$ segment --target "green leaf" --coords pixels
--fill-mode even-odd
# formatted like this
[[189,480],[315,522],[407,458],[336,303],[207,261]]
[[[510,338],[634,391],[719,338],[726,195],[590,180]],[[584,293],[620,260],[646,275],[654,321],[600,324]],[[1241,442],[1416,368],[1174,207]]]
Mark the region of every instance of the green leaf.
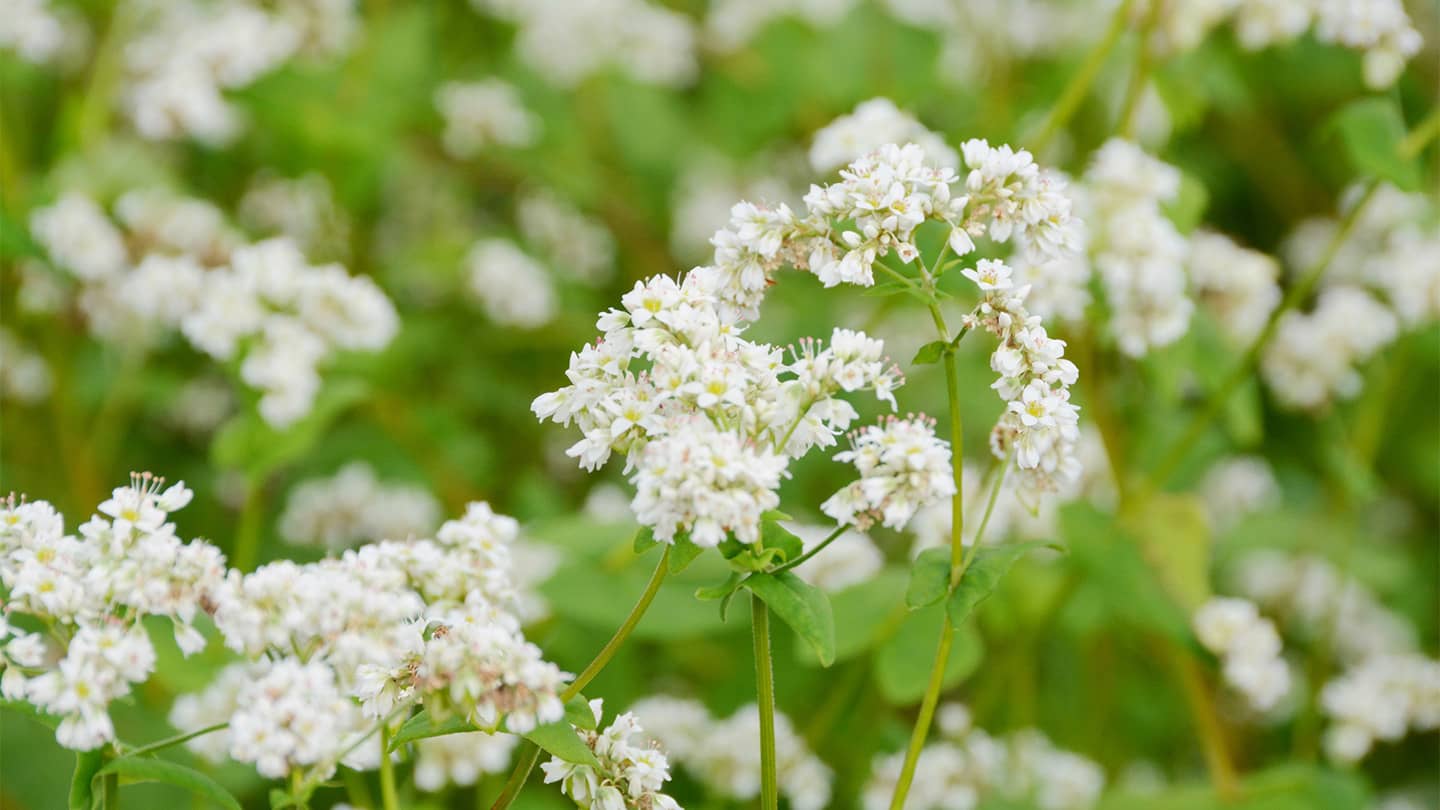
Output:
[[958,627],[963,625],[974,608],[990,596],[1013,564],[1032,550],[1043,547],[1064,551],[1064,546],[1048,541],[1030,541],[1017,543],[1008,543],[996,546],[982,546],[974,552],[975,556],[947,602],[947,610],[953,624]]
[[595,731],[598,725],[594,714],[587,699],[582,695],[576,695],[565,704],[565,712],[566,720],[573,726],[586,730]]
[[178,763],[160,759],[123,757],[112,761],[99,770],[98,776],[113,773],[133,782],[161,782],[179,787],[216,805],[233,810],[242,810],[240,803],[222,786],[211,777],[201,772]]
[[925,365],[937,363],[942,359],[950,347],[946,342],[937,340],[925,344],[920,347],[912,360],[912,365]]
[[695,592],[695,597],[703,601],[714,601],[723,599],[731,594],[740,586],[742,578],[740,572],[732,571],[725,581],[714,585],[697,588]]
[[789,514],[778,509],[766,510],[761,515],[762,521],[792,521],[795,519]]
[[652,527],[642,526],[637,530],[632,543],[633,552],[637,555],[642,555],[651,549],[661,544],[655,537]]
[[1083,571],[1085,581],[1091,586],[1112,619],[1127,622],[1137,627],[1160,633],[1177,642],[1186,643],[1189,638],[1189,616],[1164,589],[1140,552],[1139,543],[1120,526],[1113,517],[1084,502],[1075,502],[1062,508],[1060,514],[1061,527],[1076,566]]
[[804,543],[800,538],[778,523],[773,521],[764,521],[761,526],[761,546],[765,549],[779,550],[781,557],[781,561],[786,562],[796,559],[804,553]]
[[944,599],[949,590],[951,567],[951,558],[950,549],[937,547],[923,550],[913,563],[906,592],[906,604],[912,610],[929,606],[937,603]]
[[1355,101],[1340,109],[1330,120],[1327,130],[1338,134],[1351,164],[1359,173],[1389,181],[1406,190],[1417,190],[1421,184],[1421,173],[1415,159],[1406,159],[1399,153],[1399,146],[1407,132],[1402,112],[1394,99],[1387,97],[1371,97]]
[[677,534],[671,547],[668,562],[668,569],[671,574],[679,573],[689,566],[705,549],[696,545],[689,539],[688,534],[683,535]]
[[81,751],[76,753],[76,764],[72,777],[68,800],[69,810],[90,810],[94,801],[93,780],[105,762],[102,751],[98,749],[93,751]]
[[835,659],[835,629],[830,604],[824,592],[806,582],[789,570],[775,573],[758,573],[745,580],[744,585],[769,606],[773,612],[795,631],[802,639],[814,649],[824,666],[829,666]]
[[1208,519],[1203,502],[1196,495],[1156,493],[1149,496],[1131,499],[1119,519],[1121,527],[1138,542],[1141,554],[1171,598],[1189,615],[1210,598],[1210,533]]
[[534,743],[547,752],[567,762],[586,765],[599,769],[601,766],[590,747],[583,742],[578,734],[567,720],[538,726],[522,736]]
[[390,739],[390,750],[394,751],[408,744],[422,739],[480,730],[464,716],[456,714],[438,722],[427,710],[422,709],[406,721]]
[[[891,637],[880,645],[875,662],[875,675],[877,688],[888,703],[899,706],[912,705],[921,699],[928,685],[943,621],[943,609],[936,604],[907,615]],[[966,625],[953,629],[951,650],[942,679],[943,688],[952,688],[977,669],[983,656],[983,648],[977,631],[972,625]]]

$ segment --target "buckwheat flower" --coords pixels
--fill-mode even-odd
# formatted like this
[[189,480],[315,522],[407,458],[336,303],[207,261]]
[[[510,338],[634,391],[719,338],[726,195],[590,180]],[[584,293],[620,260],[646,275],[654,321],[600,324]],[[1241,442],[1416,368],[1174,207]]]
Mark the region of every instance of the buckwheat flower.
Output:
[[1254,50],[1292,40],[1304,32],[1310,25],[1315,4],[1302,0],[1253,0],[1238,4],[1235,26],[1237,38],[1244,47]]
[[240,243],[239,237],[226,221],[220,209],[207,201],[186,197],[160,189],[140,189],[127,192],[117,200],[115,208],[117,220],[125,226],[131,241],[139,245],[137,252],[189,257],[201,264],[208,266],[224,264],[230,254]]
[[615,240],[604,224],[587,215],[567,200],[553,192],[541,189],[528,192],[517,202],[515,211],[516,225],[525,241],[546,258],[557,274],[592,286],[607,281],[615,272]]
[[102,209],[90,197],[78,192],[70,192],[48,207],[33,212],[30,221],[31,231],[55,263],[85,281],[94,281],[123,272],[128,262],[127,252],[120,233],[111,223]]
[[333,477],[306,481],[294,488],[279,519],[280,534],[293,544],[318,545],[331,549],[385,539],[404,539],[429,535],[440,523],[440,503],[424,488],[399,484],[381,484],[370,466],[362,462],[352,462],[339,470]]
[[249,683],[241,687],[236,697],[236,709],[229,719],[230,756],[238,761],[252,763],[262,776],[282,780],[294,769],[315,767],[325,779],[342,763],[352,767],[372,766],[379,754],[378,745],[362,745],[342,757],[342,753],[369,731],[371,724],[361,714],[357,705],[338,690],[333,669],[318,662],[304,663],[294,657],[254,664]]
[[1322,0],[1316,4],[1315,34],[1320,41],[1333,42],[1352,49],[1364,51],[1364,75],[1366,84],[1373,89],[1383,89],[1392,85],[1403,71],[1406,62],[1420,51],[1423,43],[1421,33],[1414,28],[1402,2],[1398,0]]
[[914,143],[924,150],[929,162],[936,166],[955,166],[959,160],[957,153],[945,143],[943,137],[929,130],[910,114],[899,109],[890,99],[881,97],[861,102],[851,114],[841,116],[814,134],[809,154],[811,167],[817,171],[829,171],[847,165],[887,144]]
[[552,283],[545,267],[519,249],[514,243],[504,239],[492,238],[478,241],[471,248],[465,259],[468,276],[468,290],[482,305],[488,317],[502,325],[530,328],[542,326],[554,318],[558,305]]
[[1348,764],[1358,762],[1368,754],[1376,742],[1394,742],[1404,737],[1407,731],[1428,732],[1440,727],[1440,662],[1417,655],[1375,656],[1326,684],[1320,698],[1322,709],[1332,722],[1325,735],[1325,751],[1334,760]]
[[47,63],[61,51],[65,38],[65,28],[61,19],[49,5],[48,0],[18,0],[8,8],[4,19],[0,21],[0,47],[14,51],[27,61],[37,64]]
[[1290,673],[1281,656],[1281,640],[1273,624],[1260,616],[1255,604],[1244,599],[1217,597],[1202,605],[1193,616],[1194,630],[1202,645],[1222,658],[1222,669],[1226,682],[1244,696],[1253,707],[1261,711],[1271,710],[1290,689]]
[[725,160],[712,155],[703,155],[690,163],[678,179],[672,198],[670,245],[676,256],[688,260],[701,259],[711,248],[710,239],[717,229],[728,221],[730,211],[737,199],[797,202],[797,197],[787,183],[777,177],[751,176],[741,172]]
[[50,369],[43,356],[22,343],[8,329],[0,328],[0,396],[20,403],[31,404],[45,400],[51,393],[53,381]]
[[1281,298],[1279,286],[1280,266],[1274,259],[1264,254],[1241,247],[1224,235],[1207,231],[1200,231],[1190,236],[1189,273],[1197,298],[1217,319],[1222,329],[1235,345],[1248,345],[1258,335]]
[[437,91],[435,102],[445,122],[443,141],[446,151],[456,158],[472,158],[491,144],[514,148],[529,146],[537,139],[540,126],[539,118],[524,107],[517,88],[496,78],[474,82],[448,82]]
[[[758,798],[761,788],[761,765],[759,749],[753,744],[760,717],[754,703],[743,707],[727,718],[715,719],[697,702],[664,696],[643,699],[632,707],[632,712],[667,752],[673,764],[696,778],[712,792],[731,799],[744,801]],[[776,741],[776,771],[781,793],[795,810],[819,810],[830,803],[833,772],[810,751],[787,716],[777,713],[775,719]]]
[[[253,666],[246,662],[235,662],[221,669],[200,692],[179,695],[175,700],[168,715],[168,720],[172,726],[183,733],[196,731],[223,723],[228,723],[239,707],[237,702],[243,690],[251,683],[256,673]],[[221,763],[228,755],[231,744],[230,728],[225,728],[196,737],[184,743],[187,749],[212,763]]]
[[[680,805],[661,790],[670,778],[668,758],[653,742],[640,743],[644,730],[632,713],[620,714],[604,730],[592,731],[577,728],[576,732],[596,756],[600,767],[573,763],[554,757],[541,765],[545,783],[560,783],[562,792],[576,802],[577,807],[605,810],[680,810]],[[597,726],[603,717],[602,702],[597,699],[590,702]]]
[[717,430],[707,419],[691,418],[690,422],[645,446],[631,481],[637,489],[631,507],[641,524],[653,527],[656,539],[672,543],[680,531],[685,531],[692,542],[703,547],[713,547],[730,535],[745,543],[758,542],[761,514],[779,506],[778,488],[788,460],[768,448],[747,443],[735,433]]
[[434,792],[442,790],[448,785],[473,786],[484,774],[501,773],[508,769],[513,752],[521,738],[505,733],[467,732],[423,739],[418,742],[414,776],[416,787],[423,791]]
[[1222,529],[1231,528],[1248,515],[1277,504],[1280,499],[1279,486],[1269,465],[1262,458],[1254,456],[1238,456],[1217,462],[1206,474],[1201,484],[1201,491],[1211,522]]
[[954,495],[955,487],[951,472],[949,443],[934,436],[933,421],[921,418],[900,419],[890,418],[877,425],[864,427],[852,434],[852,449],[836,454],[835,460],[854,464],[861,475],[859,479],[836,493],[821,506],[822,512],[838,521],[863,530],[877,522],[898,530],[903,528],[919,508],[930,502]]
[[1318,410],[1336,399],[1349,399],[1359,393],[1362,382],[1357,367],[1398,336],[1398,322],[1391,310],[1365,291],[1349,286],[1332,286],[1323,290],[1312,313],[1287,312],[1278,325],[1275,336],[1260,359],[1262,376],[1283,405],[1299,409]]

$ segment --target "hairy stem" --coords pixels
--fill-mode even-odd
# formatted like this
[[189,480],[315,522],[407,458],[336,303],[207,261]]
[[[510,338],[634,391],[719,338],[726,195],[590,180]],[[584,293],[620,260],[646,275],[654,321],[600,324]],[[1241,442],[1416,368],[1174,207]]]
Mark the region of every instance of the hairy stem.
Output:
[[1114,13],[1105,35],[1074,74],[1036,136],[1032,141],[1031,152],[1041,153],[1065,126],[1084,100],[1109,55],[1126,29],[1133,0],[1122,0]]
[[382,722],[379,730],[381,753],[379,773],[381,800],[383,810],[399,810],[399,804],[396,789],[394,766],[389,749],[390,732],[387,723]]
[[[671,547],[667,545],[644,591],[625,620],[607,643],[584,670],[561,694],[562,701],[568,701],[580,693],[605,667],[619,650],[644,615],[656,595],[668,572],[668,563]],[[510,806],[523,788],[541,753],[538,747],[527,741],[522,749],[516,765],[500,794],[492,805],[492,810],[502,810]]]
[[761,796],[761,810],[775,810],[778,806],[778,791],[776,761],[774,688],[771,652],[768,609],[763,600],[752,594],[751,601],[753,634],[760,726],[762,791]]

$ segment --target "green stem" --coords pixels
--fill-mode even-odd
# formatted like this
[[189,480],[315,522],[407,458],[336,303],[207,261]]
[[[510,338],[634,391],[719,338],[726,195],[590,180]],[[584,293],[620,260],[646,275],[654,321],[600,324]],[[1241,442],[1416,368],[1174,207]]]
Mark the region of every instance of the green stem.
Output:
[[120,807],[119,790],[119,775],[115,773],[107,773],[102,776],[101,805],[102,810],[116,810]]
[[1435,107],[1398,145],[1397,150],[1402,158],[1409,159],[1419,154],[1430,141],[1440,136],[1440,107]]
[[[671,547],[667,546],[650,578],[646,588],[626,619],[603,648],[561,695],[562,701],[568,701],[580,693],[605,667],[615,655],[644,615],[656,595],[668,572],[668,563]],[[539,757],[540,749],[527,741],[510,776],[500,794],[492,805],[492,810],[503,810],[511,804],[523,788]]]
[[398,810],[399,804],[397,796],[393,761],[389,749],[390,732],[387,723],[382,722],[379,733],[381,753],[379,775],[382,806],[383,810]]
[[778,788],[776,762],[775,721],[774,716],[775,710],[768,609],[764,601],[752,594],[752,615],[754,650],[757,681],[757,697],[760,717],[761,769],[762,782],[761,799],[761,810],[776,810],[778,806]]
[[225,729],[229,727],[229,722],[223,722],[194,731],[173,736],[148,744],[129,752],[125,752],[123,756],[134,757],[146,755],[187,742],[192,739]]
[[1121,137],[1130,140],[1134,140],[1140,102],[1148,83],[1152,67],[1152,55],[1149,39],[1164,4],[1152,1],[1141,26],[1135,70],[1120,112],[1118,131]]
[[[963,496],[963,423],[959,393],[960,379],[957,359],[954,352],[946,352],[944,360],[946,376],[952,458],[952,476],[955,490],[951,502],[951,565],[950,588],[957,586],[974,554],[966,556],[963,541],[964,513]],[[942,688],[953,639],[953,626],[947,611],[942,621],[941,633],[926,692],[907,748],[902,770],[891,801],[891,810],[901,810],[913,779],[919,756],[926,740]],[[932,304],[929,309],[941,340],[949,342],[950,332],[938,304]]]
[[1105,61],[1127,27],[1129,12],[1134,0],[1122,0],[1113,15],[1109,27],[1104,36],[1073,76],[1032,143],[1031,152],[1042,153],[1078,109],[1098,75]]
[[668,572],[668,562],[671,547],[667,545],[644,591],[624,622],[607,643],[585,669],[561,694],[561,700],[567,702],[581,692],[604,668],[619,650],[643,616],[656,595]]
[[1239,794],[1239,786],[1234,764],[1228,748],[1213,699],[1194,660],[1188,653],[1172,644],[1168,646],[1173,663],[1177,670],[1195,725],[1211,780],[1223,802],[1233,801]]
[[245,497],[237,525],[236,543],[231,564],[238,570],[243,572],[252,570],[258,560],[266,503],[265,482],[263,476],[248,478]]
[[1013,451],[1003,462],[992,484],[980,525],[971,544],[971,548],[967,553],[964,564],[967,568],[970,560],[983,539],[987,529],[1005,479],[1013,459],[1014,455]]
[[290,774],[291,798],[295,807],[299,810],[308,810],[308,791],[302,771],[299,768],[291,770]]
[[771,573],[776,573],[797,567],[810,559],[817,554],[843,534],[848,527],[845,525],[841,525],[825,538],[816,546],[803,554],[795,560],[782,566]]
[[1250,375],[1256,366],[1264,349],[1273,337],[1283,316],[1307,299],[1351,233],[1378,187],[1377,181],[1370,181],[1361,197],[1347,214],[1321,256],[1287,292],[1279,306],[1272,312],[1263,328],[1232,372],[1191,421],[1182,437],[1163,458],[1153,474],[1153,482],[1161,487],[1170,479],[1235,391]]

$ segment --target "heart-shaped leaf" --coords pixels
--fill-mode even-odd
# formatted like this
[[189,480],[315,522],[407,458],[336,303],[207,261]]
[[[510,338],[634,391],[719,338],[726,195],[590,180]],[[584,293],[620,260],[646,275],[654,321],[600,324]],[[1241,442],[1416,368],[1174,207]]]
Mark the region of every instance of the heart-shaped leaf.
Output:
[[828,599],[822,590],[806,582],[789,570],[773,573],[758,573],[746,579],[743,584],[770,607],[772,611],[814,649],[822,664],[828,667],[835,659],[835,632],[832,612]]
[[906,605],[913,610],[935,604],[944,599],[949,590],[951,569],[951,553],[949,548],[938,547],[923,550],[912,565],[906,593]]
[[983,546],[974,551],[975,557],[966,570],[947,603],[947,608],[952,624],[958,627],[962,625],[976,606],[990,596],[1013,564],[1028,553],[1039,548],[1048,548],[1063,552],[1065,547],[1050,541],[1030,541],[1017,543],[1008,543],[996,546]]

